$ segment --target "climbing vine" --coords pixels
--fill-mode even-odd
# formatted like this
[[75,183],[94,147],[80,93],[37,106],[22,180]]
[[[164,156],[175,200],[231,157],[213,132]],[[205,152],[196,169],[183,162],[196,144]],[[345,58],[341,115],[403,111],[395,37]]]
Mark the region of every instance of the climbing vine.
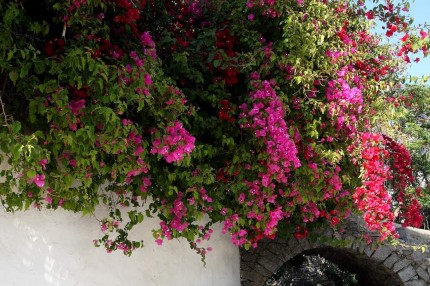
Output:
[[[33,1],[22,0],[0,2],[1,21],[0,44],[1,105],[0,156],[5,167],[1,170],[0,199],[7,212],[32,208],[63,209],[92,215],[97,205],[104,204],[109,210],[108,217],[99,219],[102,236],[94,241],[109,251],[120,250],[129,255],[144,242],[128,238],[130,231],[147,217],[158,216],[161,226],[153,231],[155,242],[161,245],[165,240],[182,237],[188,240],[192,248],[203,255],[208,251],[200,242],[210,239],[212,223],[221,222],[225,233],[230,233],[234,244],[245,248],[257,247],[259,239],[281,235],[293,235],[304,238],[315,228],[325,224],[334,227],[352,212],[362,213],[370,228],[379,231],[382,239],[394,234],[392,206],[400,206],[399,220],[408,225],[419,226],[422,222],[415,190],[409,187],[412,180],[406,149],[398,143],[375,132],[376,121],[384,114],[384,105],[394,104],[385,91],[401,83],[401,67],[420,49],[426,54],[429,46],[428,29],[411,29],[406,11],[409,5],[406,1],[396,6],[390,0],[370,10],[360,1],[314,0],[257,1],[187,0],[109,0]],[[400,48],[382,44],[369,31],[372,18],[380,19],[387,28],[386,36],[403,35]],[[385,185],[391,180],[396,182],[395,196]]]

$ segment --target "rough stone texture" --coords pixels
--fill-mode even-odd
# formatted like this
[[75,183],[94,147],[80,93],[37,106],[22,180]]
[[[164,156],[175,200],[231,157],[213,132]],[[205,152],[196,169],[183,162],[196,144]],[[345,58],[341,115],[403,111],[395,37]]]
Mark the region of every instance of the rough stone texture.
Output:
[[417,274],[415,270],[412,266],[407,266],[409,267],[405,268],[399,272],[398,273],[399,276],[403,282],[406,282],[410,280]]
[[299,253],[303,251],[304,250],[301,246],[297,239],[295,237],[291,237],[288,242],[288,248],[289,248],[291,252],[295,253]]
[[376,259],[377,260],[383,261],[392,253],[393,249],[392,247],[384,245],[383,245],[377,249],[376,250],[372,256],[372,258]]
[[311,246],[308,240],[306,239],[301,239],[300,238],[299,243],[302,248],[302,249],[306,250],[311,248]]
[[397,255],[396,253],[392,253],[383,263],[386,267],[391,268],[392,268],[395,263],[400,259]]
[[364,255],[365,253],[367,257],[368,255],[369,257],[373,255],[372,254],[374,253],[375,250],[373,245],[373,247],[371,246],[367,246],[364,251]]
[[350,217],[352,218],[341,226],[347,231],[341,234],[330,229],[322,229],[318,234],[319,238],[326,237],[333,239],[345,239],[344,247],[335,248],[324,240],[312,241],[305,239],[299,241],[293,237],[287,240],[283,239],[267,240],[260,243],[258,248],[246,252],[241,250],[242,257],[241,266],[242,285],[251,286],[262,286],[270,276],[269,271],[273,273],[283,265],[300,254],[310,255],[317,254],[357,274],[360,285],[373,286],[399,286],[408,285],[412,286],[430,285],[430,253],[428,249],[424,253],[411,246],[416,245],[419,250],[421,245],[430,245],[430,232],[411,228],[399,228],[401,244],[394,246],[390,244],[373,247],[354,238],[365,234],[377,240],[378,234],[368,231],[362,219],[358,217]]
[[393,271],[396,272],[400,271],[401,270],[410,264],[411,264],[412,261],[407,259],[402,259],[404,260],[398,260],[400,261],[396,262],[392,268]]
[[260,265],[264,265],[264,269],[265,268],[270,271],[270,273],[269,275],[275,272],[279,267],[279,265],[282,265],[282,262],[278,262],[280,261],[276,259],[272,259],[266,256],[263,256],[259,259],[258,264]]
[[404,284],[404,286],[428,286],[428,285],[425,281],[421,280],[412,280],[414,281],[410,281]]
[[400,239],[408,243],[413,244],[423,244],[423,242],[428,241],[426,242],[430,241],[430,231],[415,228],[409,227],[405,228],[401,227],[401,225],[396,224],[396,229],[400,236]]
[[421,250],[417,250],[413,252],[411,256],[411,259],[415,261],[421,261],[425,260],[428,256],[428,253],[420,251]]
[[364,254],[365,253],[366,245],[365,243],[358,243],[357,252],[361,254]]
[[273,273],[273,272],[267,269],[266,268],[266,267],[262,265],[257,262],[255,265],[255,270],[256,270],[260,273],[266,277],[270,277]]
[[420,278],[426,281],[429,281],[430,280],[429,277],[430,279],[428,272],[421,267],[418,267],[416,270],[416,271]]

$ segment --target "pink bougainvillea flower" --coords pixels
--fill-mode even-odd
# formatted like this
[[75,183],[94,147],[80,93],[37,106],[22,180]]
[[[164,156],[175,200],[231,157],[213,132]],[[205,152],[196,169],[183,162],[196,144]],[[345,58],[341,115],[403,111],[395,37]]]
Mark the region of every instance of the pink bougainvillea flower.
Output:
[[144,148],[143,147],[139,145],[138,147],[137,145],[135,152],[132,154],[135,156],[139,156],[144,150]]
[[163,156],[165,160],[169,163],[176,162],[182,160],[184,156],[190,154],[193,150],[195,146],[195,139],[182,125],[179,121],[176,121],[166,129],[167,133],[161,139],[157,138],[153,141],[151,150],[151,154],[158,154]]
[[52,204],[53,199],[51,198],[53,197],[47,196],[45,199],[45,200],[48,204]]
[[145,75],[144,76],[144,81],[146,86],[148,86],[152,85],[153,82],[152,79],[151,75],[147,74]]
[[125,126],[131,125],[134,123],[130,120],[126,119],[122,119],[122,124]]
[[158,244],[157,245],[161,246],[163,244],[163,240],[161,239],[157,239],[154,241]]
[[144,32],[141,36],[140,38],[141,42],[142,45],[149,48],[155,48],[155,43],[152,38],[149,32]]
[[69,165],[72,167],[76,167],[76,163],[77,163],[76,159],[73,159],[69,161]]
[[45,175],[41,175],[37,174],[32,180],[39,188],[42,188],[44,186],[45,182]]
[[46,165],[48,162],[48,160],[47,159],[43,159],[39,161],[39,165],[41,165],[43,170],[46,170]]

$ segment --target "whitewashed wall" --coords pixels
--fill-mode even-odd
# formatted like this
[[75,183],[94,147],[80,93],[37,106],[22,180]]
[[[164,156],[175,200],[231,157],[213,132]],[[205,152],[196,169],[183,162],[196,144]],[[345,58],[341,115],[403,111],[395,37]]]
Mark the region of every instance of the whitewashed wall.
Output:
[[131,257],[127,257],[120,253],[107,254],[103,248],[95,248],[92,243],[92,239],[99,237],[100,233],[97,221],[90,217],[82,217],[78,214],[62,211],[44,211],[40,212],[35,210],[13,214],[5,213],[0,210],[0,285],[9,286],[15,285],[20,286],[32,285],[65,286],[73,285],[86,286],[101,285],[106,286],[132,286],[136,285],[149,286],[179,285],[190,286],[235,286],[240,285],[239,256],[238,249],[231,244],[228,235],[222,235],[217,226],[210,241],[213,251],[207,255],[207,263],[205,268],[201,262],[199,256],[192,251],[186,241],[166,241],[162,247],[155,244],[150,230],[159,224],[156,220],[146,220],[142,226],[137,226],[138,230],[136,234],[145,241],[145,247],[136,251]]

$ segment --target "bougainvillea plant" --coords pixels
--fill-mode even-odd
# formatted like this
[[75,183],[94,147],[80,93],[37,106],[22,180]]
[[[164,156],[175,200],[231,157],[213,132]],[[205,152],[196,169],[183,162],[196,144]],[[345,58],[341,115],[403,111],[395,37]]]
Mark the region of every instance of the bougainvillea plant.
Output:
[[[400,83],[402,66],[419,50],[427,54],[429,46],[428,30],[410,28],[406,1],[396,6],[388,0],[369,10],[362,1],[312,0],[251,0],[247,1],[199,0],[39,0],[1,1],[0,59],[1,91],[0,145],[1,149],[0,200],[6,211],[34,208],[63,209],[92,215],[97,205],[105,205],[109,210],[108,217],[99,220],[103,234],[94,244],[104,246],[108,251],[121,250],[127,255],[144,243],[129,238],[130,231],[147,217],[158,216],[161,226],[153,231],[156,243],[183,236],[200,255],[207,253],[201,242],[210,238],[212,223],[221,222],[225,233],[229,233],[234,244],[245,248],[257,247],[259,239],[293,235],[301,239],[322,225],[334,227],[353,212],[362,214],[370,229],[380,231],[382,239],[395,233],[393,221],[397,219],[405,225],[420,226],[422,219],[411,183],[410,161],[406,148],[377,132],[375,127],[385,105],[393,104],[386,91]],[[387,37],[402,36],[401,47],[385,45],[369,32],[373,18],[383,21]],[[397,218],[392,207],[400,206]]]

